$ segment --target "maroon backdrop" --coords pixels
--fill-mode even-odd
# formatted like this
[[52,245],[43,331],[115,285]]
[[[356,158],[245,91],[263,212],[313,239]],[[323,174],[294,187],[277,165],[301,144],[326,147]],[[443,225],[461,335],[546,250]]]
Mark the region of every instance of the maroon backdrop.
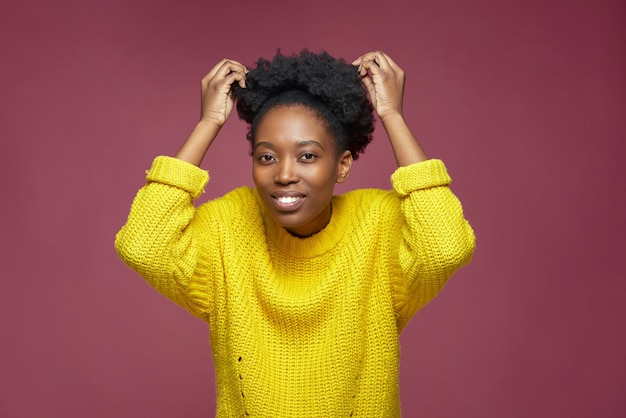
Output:
[[[406,417],[617,417],[626,414],[625,322],[626,178],[620,166],[626,158],[626,4],[622,1],[556,1],[439,0],[394,2],[355,1],[275,2],[125,1],[1,1],[0,6],[0,174],[3,178],[0,313],[0,416],[8,418],[57,417],[209,417],[215,412],[214,383],[207,327],[153,291],[117,258],[112,242],[155,154],[172,154],[191,130],[199,114],[199,81],[215,62],[226,56],[251,65],[259,56],[271,57],[279,46],[286,54],[308,47],[350,59],[375,48],[387,51],[407,72],[405,116],[431,156],[444,159],[454,179],[453,185],[477,234],[478,247],[473,263],[457,273],[440,296],[419,313],[402,335],[401,406]],[[232,117],[203,165],[213,173],[205,200],[251,181],[244,124]],[[394,161],[384,133],[379,129],[368,153],[358,161],[346,188],[388,187]]]

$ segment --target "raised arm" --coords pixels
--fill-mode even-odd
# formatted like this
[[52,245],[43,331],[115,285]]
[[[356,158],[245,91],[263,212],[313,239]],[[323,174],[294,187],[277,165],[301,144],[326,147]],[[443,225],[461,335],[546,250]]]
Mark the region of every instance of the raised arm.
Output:
[[357,66],[363,83],[369,93],[372,104],[383,125],[391,143],[395,158],[399,167],[405,166],[426,160],[428,158],[421,146],[409,128],[404,118],[402,109],[405,78],[404,72],[388,55],[381,51],[367,53],[357,58],[352,64]]
[[200,120],[191,134],[174,157],[199,166],[207,151],[231,113],[234,103],[231,91],[232,84],[236,82],[245,89],[245,75],[247,70],[243,64],[233,60],[223,59],[201,80],[201,115]]
[[[151,169],[147,173],[147,183],[137,194],[126,222],[116,237],[115,246],[121,259],[141,275],[155,288],[170,299],[197,315],[202,315],[210,310],[211,283],[194,279],[194,272],[201,268],[218,275],[221,267],[221,260],[217,222],[212,223],[213,229],[198,226],[193,200],[201,194],[208,180],[208,173],[197,167],[201,162],[209,147],[228,118],[233,108],[231,86],[235,82],[245,88],[245,67],[237,62],[223,59],[202,79],[202,101],[200,121],[174,158],[160,156],[155,159]],[[200,249],[200,237],[211,242],[215,251]],[[199,251],[204,253],[203,261],[204,265],[200,265]]]
[[397,282],[396,306],[401,327],[421,307],[430,301],[441,289],[452,274],[471,260],[475,246],[474,232],[464,216],[461,204],[449,188],[450,178],[442,161],[428,158],[404,119],[402,107],[405,76],[404,71],[382,50],[364,54],[352,63],[358,68],[363,84],[369,93],[372,104],[386,131],[399,167],[392,177],[393,186],[401,200],[401,209],[404,216],[404,222],[401,228],[402,236],[399,252],[399,257],[404,279]]

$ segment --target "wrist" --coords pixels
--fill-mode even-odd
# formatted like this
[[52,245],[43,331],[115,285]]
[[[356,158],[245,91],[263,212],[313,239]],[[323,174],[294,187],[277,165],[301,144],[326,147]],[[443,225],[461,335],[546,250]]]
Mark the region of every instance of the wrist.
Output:
[[379,116],[381,123],[385,126],[398,124],[402,124],[407,125],[403,115],[401,111],[397,110],[393,110],[385,113],[385,114]]
[[219,131],[224,124],[224,121],[220,120],[210,116],[202,116],[198,122],[196,126],[197,129]]

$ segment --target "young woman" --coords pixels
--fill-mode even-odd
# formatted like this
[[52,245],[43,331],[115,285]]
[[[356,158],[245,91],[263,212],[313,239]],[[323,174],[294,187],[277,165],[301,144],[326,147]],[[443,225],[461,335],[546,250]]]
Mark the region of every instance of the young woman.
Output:
[[[404,73],[392,59],[381,51],[367,53],[348,64],[325,53],[315,54],[305,50],[294,56],[277,55],[270,61],[261,58],[250,72],[241,63],[224,58],[203,78],[201,120],[175,157],[157,157],[147,175],[147,183],[136,196],[128,220],[115,239],[119,256],[160,292],[209,324],[216,376],[217,416],[297,417],[400,416],[398,389],[399,333],[417,310],[433,298],[456,270],[470,261],[474,248],[474,233],[463,216],[461,205],[449,188],[450,179],[441,160],[428,159],[405,122],[402,111]],[[195,209],[194,202],[209,181],[207,172],[197,168],[236,103],[239,116],[248,123],[255,188],[240,187]],[[393,190],[357,190],[334,197],[334,185],[347,180],[353,160],[368,146],[373,128],[373,110],[378,115],[390,141],[399,167],[391,177]]]

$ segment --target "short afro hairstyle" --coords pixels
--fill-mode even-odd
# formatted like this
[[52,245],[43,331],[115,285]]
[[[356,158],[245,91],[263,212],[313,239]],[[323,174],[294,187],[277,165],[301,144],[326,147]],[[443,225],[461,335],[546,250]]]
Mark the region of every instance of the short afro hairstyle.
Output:
[[315,54],[304,48],[300,53],[289,56],[283,55],[279,49],[271,61],[260,57],[255,66],[246,74],[246,89],[242,88],[236,83],[232,84],[238,116],[250,126],[246,138],[253,144],[257,124],[270,109],[280,106],[300,105],[311,110],[326,123],[326,127],[336,140],[340,152],[349,149],[355,161],[371,141],[374,128],[373,108],[366,91],[361,82],[357,68],[341,59],[334,58],[325,51]]

